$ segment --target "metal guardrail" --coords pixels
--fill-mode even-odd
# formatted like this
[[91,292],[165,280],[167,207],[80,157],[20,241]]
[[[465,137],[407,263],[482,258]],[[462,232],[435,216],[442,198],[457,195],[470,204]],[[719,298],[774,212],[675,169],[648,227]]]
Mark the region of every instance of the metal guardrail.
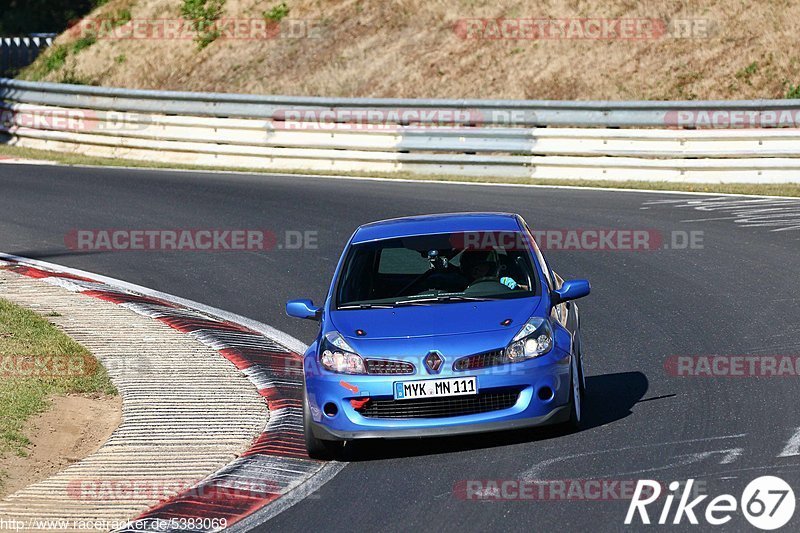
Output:
[[680,111],[696,112],[721,110],[760,113],[767,111],[800,111],[800,99],[785,100],[713,101],[588,101],[424,99],[343,98],[245,95],[239,94],[156,91],[31,82],[0,78],[0,99],[13,102],[107,110],[218,117],[273,118],[276,112],[290,109],[418,109],[455,110],[484,112],[485,124],[508,124],[511,113],[516,113],[513,123],[517,126],[549,127],[554,126],[585,127],[663,127],[669,122],[668,115]]
[[[243,95],[133,90],[30,82],[0,79],[0,113],[4,118],[0,127],[10,142],[24,146],[99,156],[228,167],[306,170],[440,173],[454,175],[510,178],[624,179],[711,182],[799,182],[800,174],[800,100],[717,101],[709,102],[616,102],[367,99]],[[711,120],[734,126],[761,125],[785,127],[707,129]]]

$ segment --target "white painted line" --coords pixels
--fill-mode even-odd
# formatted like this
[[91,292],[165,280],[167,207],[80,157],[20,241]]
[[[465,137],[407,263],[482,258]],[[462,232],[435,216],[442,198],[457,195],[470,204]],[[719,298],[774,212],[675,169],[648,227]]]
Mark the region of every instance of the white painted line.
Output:
[[682,223],[693,223],[724,220],[733,220],[736,225],[743,227],[769,227],[771,232],[776,232],[800,230],[800,198],[792,200],[784,199],[779,200],[762,198],[750,199],[717,197],[704,199],[662,200],[645,202],[649,206],[664,206],[682,209],[688,209],[705,213],[718,213],[723,216],[689,219],[682,219]]
[[0,156],[0,164],[8,164],[31,165],[45,165],[54,166],[59,164],[55,161],[47,160],[39,160],[27,159],[11,157],[4,156]]
[[719,464],[730,464],[736,461],[743,453],[743,448],[734,448],[727,450],[723,450],[719,453],[727,452],[722,459]]
[[792,437],[788,441],[785,446],[783,450],[777,457],[787,457],[800,456],[800,427],[798,427]]
[[740,433],[731,435],[693,439],[629,446],[620,448],[594,451],[563,456],[554,458],[546,459],[537,463],[520,475],[523,480],[534,480],[538,479],[545,467],[549,466],[556,463],[578,458],[633,450],[646,448],[705,442],[738,438],[746,436],[746,433]]
[[700,462],[717,455],[723,455],[719,464],[730,464],[743,454],[743,448],[732,448],[730,449],[717,450],[683,454],[673,457],[670,463],[660,466],[631,471],[605,473],[601,475],[592,475],[591,479],[599,479],[623,476],[630,476],[659,471],[670,470]]
[[349,463],[343,462],[329,462],[319,471],[306,481],[298,488],[293,489],[283,495],[277,500],[269,504],[247,517],[230,526],[226,531],[232,533],[247,532],[263,524],[279,514],[290,508],[315,492],[339,473]]

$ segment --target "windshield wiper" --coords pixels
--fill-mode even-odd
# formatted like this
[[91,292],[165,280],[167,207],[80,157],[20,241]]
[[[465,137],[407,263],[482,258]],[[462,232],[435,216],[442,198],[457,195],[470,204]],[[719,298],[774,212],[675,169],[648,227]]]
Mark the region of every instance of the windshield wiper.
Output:
[[360,304],[356,304],[339,306],[337,308],[338,310],[355,309],[374,309],[372,308],[381,309],[387,309],[395,307],[391,304],[375,304],[364,303]]
[[473,301],[491,301],[499,299],[497,298],[480,297],[458,296],[437,296],[437,297],[408,300],[395,302],[395,305],[410,305],[419,304],[442,303],[452,302]]
[[367,303],[342,305],[337,307],[338,310],[361,309],[390,309],[398,306],[417,305],[428,305],[438,303],[458,302],[469,301],[491,301],[498,300],[498,298],[459,296],[441,296],[407,300],[399,301],[389,304]]

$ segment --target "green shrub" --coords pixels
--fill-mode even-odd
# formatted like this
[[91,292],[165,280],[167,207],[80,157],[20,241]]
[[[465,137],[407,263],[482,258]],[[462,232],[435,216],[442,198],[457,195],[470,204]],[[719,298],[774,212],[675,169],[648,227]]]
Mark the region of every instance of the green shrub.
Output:
[[754,61],[747,66],[737,72],[735,75],[736,78],[749,84],[752,77],[758,70],[758,63]]
[[800,84],[794,85],[789,84],[785,97],[785,98],[790,99],[800,99]]
[[128,23],[132,19],[132,15],[130,9],[126,8],[120,10],[115,13],[114,18],[114,27],[122,26]]
[[221,16],[225,0],[184,0],[180,10],[183,17],[193,22],[193,28],[197,34],[195,40],[199,48],[203,49],[219,37],[221,33],[217,27],[216,29],[215,23]]
[[71,51],[74,55],[89,47],[96,43],[97,39],[94,34],[89,34],[80,38],[72,43],[71,47]]
[[290,9],[285,2],[281,2],[281,3],[273,7],[268,11],[263,12],[263,15],[266,20],[273,22],[279,22],[287,16],[289,15]]

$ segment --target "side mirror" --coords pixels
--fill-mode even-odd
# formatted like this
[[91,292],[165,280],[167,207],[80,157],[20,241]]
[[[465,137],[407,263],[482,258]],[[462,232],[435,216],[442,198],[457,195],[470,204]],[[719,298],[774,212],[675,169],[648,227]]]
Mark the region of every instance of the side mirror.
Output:
[[586,296],[590,293],[591,287],[588,280],[580,279],[564,281],[561,288],[554,291],[552,295],[553,305],[556,305],[566,301],[574,300]]
[[297,318],[319,320],[321,314],[322,308],[314,305],[311,299],[298,299],[296,300],[291,300],[286,303],[286,313],[288,316]]

